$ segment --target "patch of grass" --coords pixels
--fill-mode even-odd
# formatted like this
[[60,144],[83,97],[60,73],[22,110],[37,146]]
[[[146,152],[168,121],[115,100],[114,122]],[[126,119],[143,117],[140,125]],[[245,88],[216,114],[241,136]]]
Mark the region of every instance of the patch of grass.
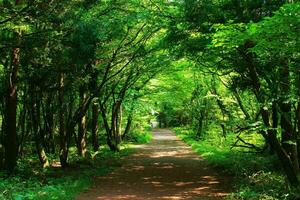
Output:
[[142,131],[134,130],[126,137],[126,141],[128,141],[138,144],[144,144],[150,142],[152,139],[152,135],[150,131],[145,131],[147,130]]
[[128,155],[131,151],[128,147],[128,145],[123,146],[119,153],[113,153],[107,148],[103,148],[98,152],[93,153],[91,158],[80,158],[74,155],[75,153],[71,148],[70,161],[70,167],[64,169],[52,167],[47,169],[41,169],[38,164],[30,160],[19,160],[19,167],[14,177],[5,177],[5,173],[0,175],[0,199],[11,200],[35,199],[44,200],[52,199],[55,200],[67,200],[72,199],[85,189],[91,186],[94,177],[103,175],[109,173],[115,168],[121,166],[120,157]]
[[282,174],[280,164],[276,156],[273,156],[265,154],[259,154],[242,152],[236,149],[230,149],[235,140],[235,135],[231,134],[225,139],[220,139],[220,137],[208,138],[199,141],[195,140],[193,132],[187,128],[174,128],[175,133],[184,141],[192,147],[196,152],[207,160],[211,165],[228,173],[233,175],[235,178],[235,192],[229,195],[227,199],[232,200],[294,200],[300,197],[298,196],[300,192],[292,189],[288,186],[285,176]]
[[[130,143],[126,142],[121,144],[121,152],[111,152],[108,147],[104,146],[97,152],[90,150],[86,157],[84,158],[78,156],[76,147],[71,147],[69,151],[69,160],[70,166],[65,169],[58,167],[52,167],[45,169],[41,169],[35,156],[24,159],[18,161],[18,168],[14,176],[8,177],[4,174],[0,174],[0,200],[48,200],[67,200],[74,199],[78,194],[92,185],[94,177],[105,175],[114,169],[121,166],[121,157],[127,156],[134,151],[129,147],[133,144],[147,143],[152,139],[152,135],[149,131],[137,132],[137,131],[130,135],[131,138]],[[49,155],[48,158],[53,163],[59,163],[55,159],[58,155]]]

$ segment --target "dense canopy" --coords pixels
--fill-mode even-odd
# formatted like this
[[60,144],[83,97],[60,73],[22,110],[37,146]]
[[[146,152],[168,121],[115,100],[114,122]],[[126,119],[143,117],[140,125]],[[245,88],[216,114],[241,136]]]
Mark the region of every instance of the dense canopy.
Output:
[[[257,159],[262,167],[255,169],[257,163],[250,166],[249,177],[262,171],[274,174],[287,189],[282,191],[276,190],[276,182],[270,187],[274,192],[272,199],[294,199],[299,188],[300,132],[300,1],[290,0],[135,0],[0,0],[0,161],[1,179],[6,180],[0,188],[11,192],[0,192],[0,198],[17,198],[8,185],[15,182],[14,177],[19,177],[28,171],[58,166],[67,170],[79,160],[88,161],[107,156],[112,158],[114,154],[107,154],[108,150],[114,152],[122,151],[129,142],[147,142],[152,125],[158,123],[159,128],[169,128],[198,144],[208,144],[214,148],[220,147],[220,154],[228,151],[232,155],[242,155],[250,160]],[[248,197],[243,193],[237,193],[235,199],[265,199],[260,196]],[[247,161],[239,160],[237,169],[246,169]],[[225,167],[226,159],[231,162],[229,157],[221,161]],[[241,171],[236,177],[244,176]],[[281,167],[273,168],[276,163]]]

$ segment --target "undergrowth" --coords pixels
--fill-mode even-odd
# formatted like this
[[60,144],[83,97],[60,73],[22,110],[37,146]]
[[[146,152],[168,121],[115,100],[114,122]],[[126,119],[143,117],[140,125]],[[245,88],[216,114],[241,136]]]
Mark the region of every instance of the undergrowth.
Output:
[[127,155],[131,152],[125,145],[119,153],[114,153],[103,147],[100,151],[94,153],[92,158],[80,158],[75,156],[76,150],[71,148],[70,165],[66,170],[59,167],[55,167],[56,160],[52,160],[53,167],[42,169],[40,168],[35,158],[23,160],[19,160],[19,166],[14,176],[5,177],[7,176],[5,174],[1,174],[0,181],[0,199],[11,200],[36,199],[43,200],[52,199],[63,200],[72,199],[82,191],[91,186],[94,177],[103,175],[109,172],[116,167],[120,166],[120,157]]
[[239,149],[231,148],[233,143],[235,142],[235,134],[229,134],[226,138],[212,137],[203,138],[202,140],[196,140],[192,131],[187,128],[174,128],[175,133],[184,141],[188,144],[214,167],[234,176],[235,179],[234,186],[235,191],[226,198],[229,200],[291,200],[300,199],[299,193],[300,192],[290,188],[285,177],[282,173],[280,165],[276,157],[268,154],[263,154],[244,152]]
[[150,131],[141,132],[137,131],[132,131],[126,138],[126,140],[137,144],[142,144],[150,142],[152,139],[152,135]]
[[36,157],[27,157],[24,159],[18,161],[18,168],[13,176],[7,176],[4,173],[0,174],[0,200],[37,200],[67,200],[74,199],[79,193],[92,185],[94,177],[100,176],[109,173],[115,168],[121,166],[120,158],[126,156],[132,152],[130,145],[133,143],[145,143],[150,141],[152,137],[150,133],[140,134],[142,133],[133,133],[133,139],[131,141],[127,142],[121,146],[121,151],[116,153],[110,151],[107,147],[103,147],[97,152],[90,153],[84,159],[77,156],[76,148],[74,147],[70,148],[70,166],[64,170],[58,166],[59,161],[54,159],[49,158],[53,166],[45,169],[40,168],[39,164]]

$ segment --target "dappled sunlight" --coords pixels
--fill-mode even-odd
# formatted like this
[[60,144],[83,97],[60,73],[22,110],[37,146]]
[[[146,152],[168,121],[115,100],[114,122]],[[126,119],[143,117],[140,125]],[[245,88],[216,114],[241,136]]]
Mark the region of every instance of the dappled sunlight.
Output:
[[[136,195],[117,195],[113,198],[116,199],[121,199],[119,200],[126,199],[133,199],[137,197]],[[111,198],[112,197],[108,196],[104,196],[103,197],[99,197],[96,199],[102,200],[100,199],[107,200]]]
[[161,151],[160,152],[156,152],[152,155],[149,157],[156,158],[167,156],[175,156],[179,153],[176,151],[163,151],[165,152]]
[[78,199],[93,199],[90,195],[97,196],[97,199],[117,200],[120,199],[128,200],[137,199],[169,199],[219,199],[227,194],[230,186],[227,179],[220,179],[219,175],[207,165],[205,161],[192,151],[191,147],[187,146],[168,130],[156,129],[153,134],[153,141],[146,145],[135,145],[136,153],[123,160],[124,162],[121,168],[108,175],[96,178],[96,187],[88,192],[81,195]]

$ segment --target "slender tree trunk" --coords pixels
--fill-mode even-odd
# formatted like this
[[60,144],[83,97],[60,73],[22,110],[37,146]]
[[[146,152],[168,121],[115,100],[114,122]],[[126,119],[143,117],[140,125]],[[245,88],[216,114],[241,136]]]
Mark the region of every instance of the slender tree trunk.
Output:
[[119,151],[120,149],[119,145],[121,140],[120,141],[119,126],[119,114],[120,104],[119,102],[115,102],[112,107],[111,128],[112,141],[111,142],[112,147],[111,150],[114,151]]
[[[17,80],[19,68],[20,51],[20,47],[15,47],[12,52],[12,59],[10,67],[8,74],[8,78],[6,98],[6,105],[4,121],[5,127],[4,125],[5,144],[4,142],[5,148],[5,168],[11,173],[13,172],[17,164],[18,145],[17,138],[16,122],[17,114]],[[17,34],[17,38],[19,38],[21,34]]]
[[272,126],[275,130],[276,129],[278,128],[278,106],[276,101],[273,101],[272,104],[272,123],[273,121]]
[[294,133],[296,133],[295,137],[296,135],[297,148],[298,156],[298,160],[300,163],[300,71],[298,68],[297,74],[296,87],[297,89],[298,101],[295,116],[296,114],[296,125],[295,125],[297,129],[298,130]]
[[[20,134],[18,144],[18,153],[19,157],[22,157],[23,155],[23,149],[26,135],[26,122],[27,110],[26,101],[26,97],[27,96],[23,95],[23,99],[22,103],[23,103],[21,112],[19,118],[18,129],[20,130]],[[25,89],[24,89],[25,91],[27,90]]]
[[121,142],[122,140],[121,134],[122,132],[122,128],[123,114],[123,110],[122,105],[120,105],[119,112],[118,127],[118,136],[120,139]]
[[122,135],[122,140],[124,140],[129,133],[130,133],[133,119],[134,110],[136,105],[136,101],[138,97],[136,96],[134,96],[129,112],[127,119],[126,126],[123,134]]
[[4,167],[4,155],[5,151],[4,153],[4,148],[0,143],[0,169],[1,171]]
[[236,88],[233,89],[233,94],[236,99],[241,110],[245,116],[246,121],[247,120],[250,119],[250,115],[246,109],[238,92]]
[[[19,145],[20,145],[18,149],[19,157],[25,156],[24,155],[23,150],[26,142],[30,137],[33,125],[33,123],[31,119],[30,107],[31,107],[28,97],[24,102],[23,110],[24,108],[26,111],[24,127],[21,127],[21,138],[19,140]],[[29,93],[29,90],[26,90],[26,93]]]
[[97,103],[93,103],[92,108],[92,139],[93,149],[94,151],[98,151],[99,147],[98,136],[98,121],[99,111],[99,107]]
[[3,143],[2,144],[3,138],[3,133],[2,133],[4,126],[4,122],[1,123],[0,139],[0,170],[4,169],[5,165],[4,167],[4,159],[5,153]]
[[299,166],[296,139],[293,127],[291,114],[292,108],[291,102],[289,101],[288,97],[290,89],[290,83],[289,68],[288,64],[285,60],[282,64],[282,68],[280,74],[280,88],[281,92],[280,103],[280,114],[281,116],[280,121],[282,132],[282,146],[285,150],[289,156],[292,162],[294,168],[297,173],[299,170]]
[[[300,100],[298,100],[296,112],[297,124],[297,130],[298,128],[297,132],[297,136],[296,134],[297,140],[296,139],[297,144],[298,160],[299,162],[300,160]],[[300,88],[299,89],[300,91]]]
[[55,153],[55,149],[54,132],[54,125],[55,127],[54,120],[54,114],[53,110],[52,99],[51,94],[46,97],[45,113],[44,115],[45,131],[48,135],[48,142],[47,140],[48,152],[49,152],[53,154]]
[[50,166],[43,146],[43,141],[42,132],[40,124],[41,120],[40,119],[40,106],[39,99],[35,93],[36,92],[32,86],[31,95],[31,116],[33,128],[33,133],[35,137],[36,150],[38,155],[38,157],[43,168]]
[[125,130],[122,136],[122,140],[124,140],[129,133],[130,132],[133,118],[132,113],[130,113],[127,119],[127,121],[126,125]]
[[203,126],[204,114],[205,116],[204,111],[199,111],[202,112],[199,114],[201,115],[197,117],[197,126],[196,135],[198,139],[201,139],[203,130]]
[[64,74],[62,73],[60,73],[59,78],[59,92],[58,96],[59,114],[59,127],[60,145],[60,149],[59,156],[61,165],[63,168],[67,167],[67,159],[68,155],[67,146],[66,131],[65,118],[64,93]]
[[[1,123],[0,138],[0,170],[4,169],[4,155],[5,157],[4,147],[2,142],[3,140],[3,136],[2,132],[3,130],[4,122]],[[1,114],[0,116],[2,117]]]
[[[86,142],[87,124],[87,120],[86,115],[83,115],[79,120],[78,127],[78,131],[77,146],[78,154],[83,157],[85,156],[86,150]],[[80,92],[81,104],[86,100],[86,94],[82,88]]]
[[119,131],[118,123],[119,119],[118,115],[119,110],[120,102],[115,102],[112,106],[111,121],[111,125],[109,128],[108,119],[107,121],[106,111],[103,105],[100,103],[101,112],[103,120],[104,125],[106,130],[107,139],[107,143],[111,151],[120,151],[120,147],[119,146],[121,139],[121,137]]
[[106,140],[107,144],[111,150],[114,148],[112,144],[112,137],[111,132],[112,134],[111,128],[109,126],[108,119],[106,114],[106,110],[103,104],[101,103],[100,102],[100,107],[103,124],[106,132]]

